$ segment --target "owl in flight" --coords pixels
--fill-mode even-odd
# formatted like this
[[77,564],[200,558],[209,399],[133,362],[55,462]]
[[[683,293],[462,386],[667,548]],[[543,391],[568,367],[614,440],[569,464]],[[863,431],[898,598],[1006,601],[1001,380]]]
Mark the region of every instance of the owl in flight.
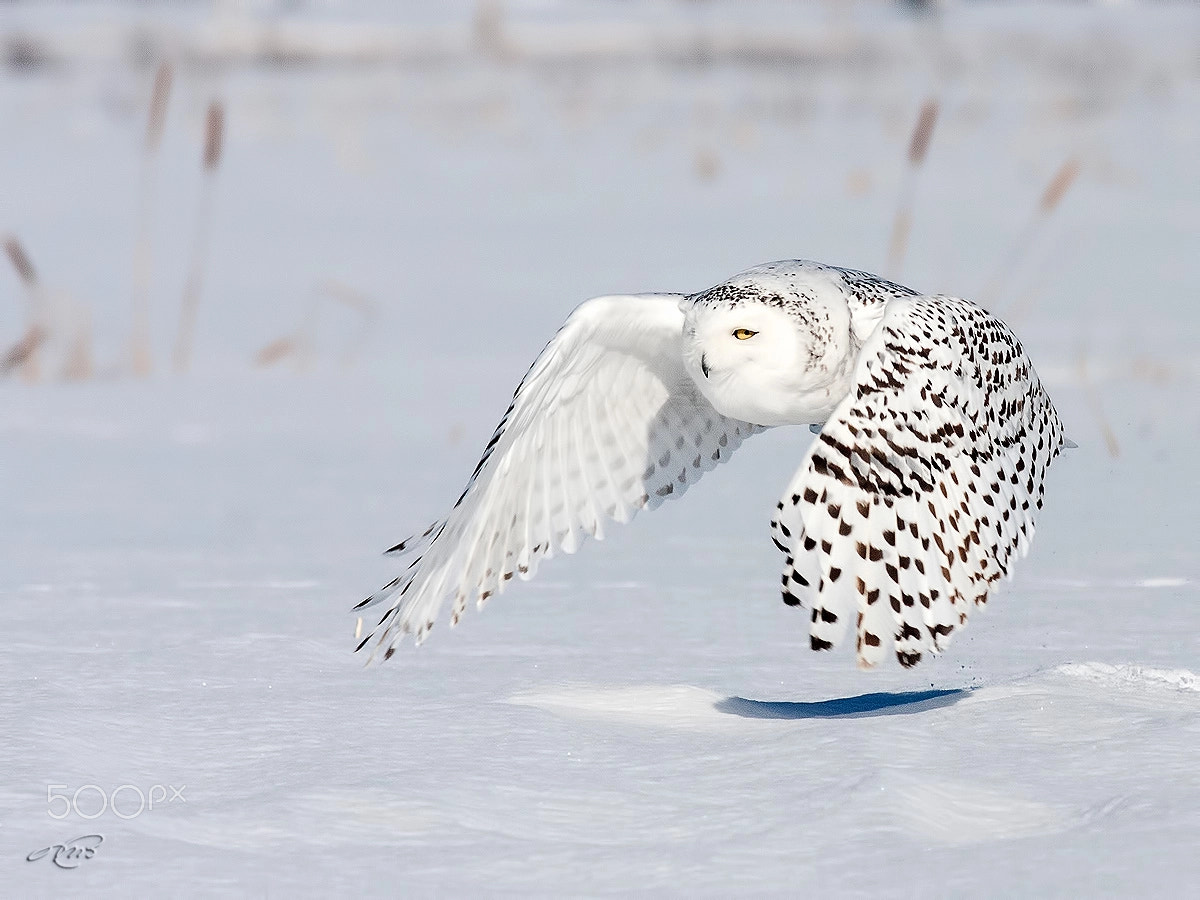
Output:
[[1060,418],[1016,336],[998,318],[964,299],[922,295],[876,276],[806,261],[781,261],[758,266],[700,293],[608,296],[588,300],[575,310],[529,369],[456,504],[444,519],[387,552],[409,558],[405,572],[358,606],[384,605],[387,611],[357,649],[373,641],[387,659],[407,632],[420,644],[448,601],[453,626],[472,600],[481,605],[515,578],[528,581],[555,552],[573,553],[587,536],[602,538],[605,527],[679,496],[750,436],[773,426],[809,425],[817,434],[773,512],[771,536],[783,556],[783,602],[809,610],[811,648],[830,650],[851,628],[860,667],[874,667],[891,649],[905,668],[942,649],[1028,548],[1042,503],[1045,474],[1067,442]]

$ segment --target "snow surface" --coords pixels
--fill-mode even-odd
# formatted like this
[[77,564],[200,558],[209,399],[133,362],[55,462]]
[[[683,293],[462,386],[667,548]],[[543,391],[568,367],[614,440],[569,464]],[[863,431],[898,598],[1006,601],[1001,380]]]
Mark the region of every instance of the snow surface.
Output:
[[[254,62],[180,65],[157,172],[153,276],[158,373],[146,381],[123,374],[148,72],[107,56],[0,76],[0,227],[20,236],[49,290],[91,306],[99,376],[84,383],[0,381],[0,895],[593,894],[912,896],[1181,896],[1200,880],[1200,556],[1197,552],[1200,284],[1200,14],[1195,7],[948,6],[936,22],[914,22],[881,5],[799,12],[778,4],[526,5],[508,13],[535,31],[596,20],[626,29],[776,23],[841,41],[846,55],[810,65],[757,57],[705,65],[637,56],[572,63],[470,53],[470,5],[457,6],[463,57],[452,64],[274,67]],[[566,560],[377,668],[354,656],[352,604],[392,576],[380,551],[436,517],[457,495],[524,369],[577,301],[610,290],[698,290],[760,261],[797,256],[882,271],[910,125],[927,95],[944,103],[927,164],[916,181],[913,237],[901,279],[922,290],[977,296],[1021,233],[1054,171],[1074,154],[1083,170],[993,304],[1020,333],[1079,445],[1053,467],[1040,533],[1016,577],[937,660],[861,674],[848,652],[810,653],[805,615],[781,604],[768,513],[811,437],[803,428],[758,436],[693,492]],[[205,104],[218,93],[230,111],[194,375],[174,379],[164,369],[199,196],[199,138]],[[185,799],[137,815],[51,818],[46,789],[183,786]],[[259,348],[298,327],[326,281],[360,292],[379,312],[364,328],[356,311],[325,300],[307,366],[253,367]],[[5,29],[67,45],[106,5],[5,4]],[[125,6],[113,21],[175,29],[183,44],[204,8]],[[105,836],[94,858],[67,872],[29,852],[91,832]],[[23,328],[24,291],[8,269],[0,277],[0,336],[7,347]],[[354,22],[385,14],[363,3]]]

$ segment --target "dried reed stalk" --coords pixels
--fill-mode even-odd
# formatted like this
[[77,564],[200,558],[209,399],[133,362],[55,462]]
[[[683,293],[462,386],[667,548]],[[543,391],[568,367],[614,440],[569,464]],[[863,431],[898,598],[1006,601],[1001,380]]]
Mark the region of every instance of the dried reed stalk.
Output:
[[1053,239],[1044,243],[1042,247],[1030,254],[1031,263],[1027,268],[1037,276],[1020,291],[1012,293],[1012,299],[1005,304],[1004,319],[1011,326],[1024,319],[1036,305],[1053,292],[1057,282],[1061,281],[1068,270],[1068,262],[1078,256],[1079,236],[1076,232],[1059,232]]
[[1049,218],[1061,203],[1080,172],[1081,164],[1078,158],[1072,156],[1064,162],[1047,185],[1042,194],[1032,216],[1006,254],[1001,263],[980,293],[980,300],[985,303],[994,303],[1001,295],[1009,279],[1035,245],[1037,236],[1044,227]]
[[304,317],[296,330],[269,343],[259,350],[255,357],[255,364],[261,367],[269,366],[288,358],[294,359],[299,369],[305,369],[313,354],[313,346],[317,323],[321,294],[318,290],[309,299]]
[[298,349],[298,342],[294,336],[289,335],[277,339],[269,343],[259,350],[255,357],[255,364],[261,367],[269,366],[296,354]]
[[330,279],[320,282],[319,290],[336,302],[356,311],[365,318],[373,320],[377,315],[377,309],[374,303],[365,295],[356,289],[337,280]]
[[356,357],[356,350],[366,342],[373,330],[378,317],[377,307],[366,295],[349,286],[337,281],[330,280],[323,283],[320,289],[334,301],[360,314],[360,327],[352,340],[348,343],[341,360],[343,366],[350,366]]
[[216,170],[220,163],[224,130],[224,109],[220,101],[213,101],[209,106],[206,117],[205,144],[203,159],[204,170],[211,172]]
[[496,0],[481,0],[476,7],[472,24],[474,39],[479,50],[485,55],[500,59],[508,57],[511,51],[505,38],[504,29],[505,10],[502,4]]
[[907,248],[912,221],[917,177],[927,155],[939,114],[939,102],[934,99],[928,99],[923,103],[910,138],[907,155],[908,166],[904,181],[889,243],[888,268],[892,277],[899,277],[900,271]]
[[220,101],[214,100],[207,108],[203,162],[204,179],[199,206],[189,275],[183,293],[179,326],[173,359],[176,373],[186,373],[190,367],[199,299],[202,285],[203,271],[207,256],[215,181],[221,158],[224,135],[224,110]]
[[151,277],[152,255],[150,243],[152,211],[155,197],[154,164],[164,131],[167,107],[173,79],[173,71],[170,62],[162,61],[156,71],[150,104],[143,148],[139,192],[139,221],[133,268],[133,317],[130,349],[132,369],[135,375],[144,377],[152,371],[153,365],[150,336],[150,312],[149,289]]
[[37,284],[38,280],[36,271],[28,255],[17,238],[10,235],[5,238],[4,242],[5,250],[15,271],[22,282],[28,288],[32,290]]
[[33,324],[22,338],[0,358],[0,376],[6,375],[17,368],[27,372],[32,360],[36,365],[36,356],[39,349],[46,339],[46,331],[39,326]]
[[349,309],[359,315],[360,327],[348,344],[341,359],[343,366],[348,366],[355,358],[357,349],[368,337],[377,318],[377,310],[375,304],[361,292],[341,282],[330,279],[318,283],[299,326],[292,332],[276,339],[263,346],[255,355],[255,364],[261,367],[271,366],[286,359],[293,359],[300,370],[306,369],[314,356],[314,349],[319,328],[321,300],[326,300]]
[[157,151],[160,144],[165,126],[166,111],[173,79],[173,69],[170,62],[163,60],[156,71],[149,112],[145,142],[145,149],[152,153]]
[[1081,164],[1077,158],[1070,158],[1060,168],[1043,193],[1039,206],[1039,213],[1044,216],[1050,215],[1061,202],[1064,196],[1078,176]]
[[28,300],[26,334],[4,357],[4,373],[19,368],[23,379],[28,382],[38,381],[40,374],[40,351],[49,336],[46,322],[49,311],[49,303],[35,267],[20,241],[13,235],[7,235],[4,239],[5,252],[27,292]]
[[928,151],[939,112],[939,106],[936,100],[930,99],[923,104],[910,139],[908,154],[910,168],[919,168],[923,163]]
[[1105,414],[1099,393],[1091,382],[1087,369],[1087,354],[1085,349],[1080,348],[1077,362],[1078,374],[1088,407],[1100,430],[1104,439],[1108,453],[1114,459],[1119,457],[1120,451],[1116,436]]
[[68,348],[62,371],[62,379],[73,381],[82,381],[90,379],[94,373],[94,365],[92,351],[92,339],[91,316],[85,307],[74,305],[76,323]]

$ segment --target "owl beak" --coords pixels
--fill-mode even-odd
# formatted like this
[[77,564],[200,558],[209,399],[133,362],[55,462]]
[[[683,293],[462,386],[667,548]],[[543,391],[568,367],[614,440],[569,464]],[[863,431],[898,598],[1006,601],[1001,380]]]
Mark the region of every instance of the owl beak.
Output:
[[701,370],[705,378],[708,378],[710,373],[709,367],[707,366],[706,357],[702,352],[701,361]]

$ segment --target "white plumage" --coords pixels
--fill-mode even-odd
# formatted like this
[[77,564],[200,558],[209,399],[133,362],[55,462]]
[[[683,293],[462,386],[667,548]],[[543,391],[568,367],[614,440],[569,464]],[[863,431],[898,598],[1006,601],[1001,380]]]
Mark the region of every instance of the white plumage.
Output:
[[652,294],[595,298],[577,308],[526,374],[461,497],[446,518],[388,552],[412,557],[403,574],[358,606],[389,605],[359,650],[374,638],[387,659],[404,633],[423,640],[447,600],[456,625],[470,600],[481,604],[512,580],[533,578],[541,559],[576,550],[582,539],[678,495],[733,452],[747,436],[774,425],[824,424],[780,501],[771,525],[773,539],[786,558],[781,592],[786,603],[811,609],[811,648],[832,648],[853,621],[859,665],[874,666],[891,646],[904,666],[914,665],[925,652],[938,652],[1029,546],[1047,467],[1065,444],[1061,422],[1017,339],[1002,322],[964,299],[924,296],[871,275],[800,260],[761,265],[697,295]]

